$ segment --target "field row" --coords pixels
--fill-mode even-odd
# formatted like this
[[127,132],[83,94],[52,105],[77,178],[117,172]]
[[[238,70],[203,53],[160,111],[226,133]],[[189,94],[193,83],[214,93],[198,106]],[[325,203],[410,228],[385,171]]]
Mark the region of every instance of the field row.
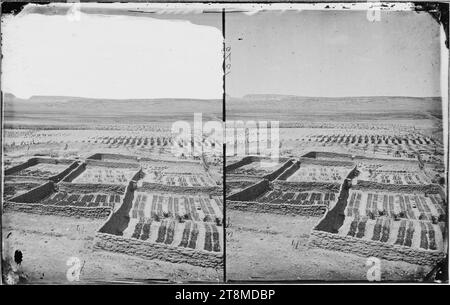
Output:
[[211,252],[221,252],[221,229],[216,226],[216,225],[208,223],[201,223],[189,221],[181,223],[171,219],[165,219],[161,221],[156,221],[149,219],[145,221],[138,221],[132,220],[124,233],[124,236],[156,243],[161,243],[169,245],[199,250],[203,250]]
[[106,206],[113,207],[121,202],[121,196],[116,194],[111,195],[91,193],[91,194],[72,193],[62,192],[57,192],[44,199],[40,202],[41,204],[52,205],[70,206],[89,207],[95,207]]
[[244,165],[233,170],[228,173],[233,174],[235,174],[251,176],[259,176],[266,175],[274,171],[280,166],[281,166],[281,163],[275,162],[271,162],[257,161],[249,164]]
[[436,194],[430,194],[426,197],[421,195],[411,195],[388,193],[378,193],[351,191],[348,204],[346,211],[346,215],[350,217],[364,215],[372,218],[385,215],[391,217],[397,216],[401,218],[425,220],[432,220],[433,217],[440,221],[445,218],[445,212],[442,206],[440,196]]
[[266,203],[286,204],[307,205],[325,205],[329,206],[330,203],[334,202],[336,198],[336,194],[331,192],[324,193],[316,192],[283,192],[278,190],[274,190],[266,193],[260,197],[256,199],[257,202]]
[[207,197],[193,196],[149,194],[137,191],[131,212],[131,218],[136,219],[144,219],[146,218],[158,220],[162,218],[178,218],[188,220],[211,222],[221,223],[222,215],[222,203],[220,198],[216,197],[211,199]]
[[67,164],[56,164],[38,163],[38,164],[31,166],[13,174],[13,175],[18,176],[34,177],[43,178],[48,178],[50,177],[58,174],[65,170],[68,166]]
[[77,183],[96,183],[115,184],[126,185],[136,173],[137,169],[116,168],[112,168],[96,166],[88,166],[85,171],[75,178],[72,182]]
[[302,164],[298,170],[287,179],[287,181],[294,182],[314,182],[318,181],[323,182],[340,182],[346,177],[350,170],[350,168],[313,165],[304,165]]
[[94,137],[89,139],[88,142],[104,144],[115,145],[120,145],[141,146],[167,146],[172,143],[172,139],[169,137],[135,137],[125,136],[117,137],[105,136],[103,137]]
[[414,221],[403,219],[400,221],[395,221],[390,218],[382,217],[372,220],[367,217],[355,217],[341,228],[340,234],[374,241],[417,248],[421,248],[427,250],[436,250],[442,248],[442,232],[440,226],[434,225],[430,222]]
[[361,175],[360,179],[368,181],[386,184],[411,185],[420,185],[431,184],[431,180],[422,173],[407,172],[407,173],[394,172],[382,171],[371,171],[365,175]]
[[217,185],[205,174],[196,174],[192,175],[186,174],[168,174],[162,173],[155,171],[150,172],[146,174],[142,181],[150,183],[156,183],[160,184],[177,186],[190,187],[207,187]]
[[316,142],[323,143],[332,143],[355,144],[375,144],[382,145],[380,144],[407,145],[427,145],[438,144],[433,138],[417,136],[417,137],[408,136],[404,137],[390,136],[383,136],[373,135],[369,136],[357,135],[345,135],[341,134],[339,135],[318,135],[312,136],[309,138]]

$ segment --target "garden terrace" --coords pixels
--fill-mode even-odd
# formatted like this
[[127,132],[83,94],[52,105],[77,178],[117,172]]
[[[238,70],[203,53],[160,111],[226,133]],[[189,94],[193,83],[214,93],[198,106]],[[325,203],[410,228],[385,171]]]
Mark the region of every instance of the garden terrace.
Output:
[[[151,259],[159,259],[171,262],[186,263],[206,267],[221,268],[223,264],[222,228],[216,226],[215,222],[205,222],[200,219],[200,215],[220,216],[219,204],[223,205],[218,198],[210,198],[201,197],[191,198],[184,196],[155,193],[148,194],[137,187],[138,176],[129,183],[122,204],[110,217],[96,235],[95,247],[101,249],[133,255]],[[179,202],[184,197],[184,203]],[[178,198],[178,205],[174,203]],[[182,214],[182,218],[175,216]],[[186,219],[192,217],[194,221]],[[188,217],[184,217],[188,211]]]
[[52,182],[48,182],[25,193],[9,199],[4,207],[13,210],[39,214],[56,215],[74,217],[103,218],[108,216],[112,210],[120,204],[121,200],[121,195],[117,193],[99,193],[98,191],[94,193],[80,192],[69,192],[58,190],[58,186]]
[[23,177],[6,176],[4,179],[3,197],[5,200],[25,193],[32,189],[37,187],[45,183],[47,181],[40,179]]
[[[396,191],[390,191],[382,188],[374,189],[357,185],[350,185],[346,179],[340,191],[339,199],[334,208],[329,211],[312,231],[309,244],[321,248],[352,253],[366,257],[373,256],[390,260],[399,260],[415,264],[428,265],[435,264],[444,258],[443,247],[443,239],[447,217],[443,203],[442,197],[443,192],[438,192],[436,187],[435,192],[422,193],[418,190],[401,189]],[[429,186],[429,190],[435,189]],[[349,175],[350,179],[355,177]]]
[[313,147],[341,147],[347,149],[358,150],[364,153],[373,153],[378,155],[401,160],[415,160],[419,154],[425,162],[441,162],[439,155],[442,155],[443,149],[442,143],[430,137],[423,136],[419,134],[389,135],[347,134],[317,134],[304,137],[301,140],[304,144]]
[[337,197],[338,193],[328,192],[317,192],[313,191],[305,192],[285,192],[278,190],[271,190],[256,199],[256,202],[264,203],[283,204],[306,205],[323,205],[330,206],[330,203],[334,203]]
[[104,161],[109,162],[113,162],[132,163],[136,163],[138,162],[138,158],[134,156],[130,156],[118,154],[104,153],[97,153],[95,154],[90,156],[86,159]]
[[176,247],[182,247],[200,251],[216,252],[220,253],[222,248],[222,228],[210,223],[204,223],[192,221],[180,222],[173,219],[164,219],[161,221],[157,221],[150,219],[131,219],[128,227],[123,233],[123,237],[137,239],[151,243],[161,243]]
[[287,215],[322,216],[330,206],[335,204],[337,193],[337,189],[328,185],[319,187],[317,190],[301,185],[297,185],[291,184],[287,185],[276,182],[270,182],[267,180],[262,180],[238,192],[234,193],[227,197],[227,208],[236,210]]
[[401,218],[427,220],[431,221],[433,217],[438,221],[444,221],[446,218],[445,208],[443,205],[443,201],[439,194],[413,194],[370,191],[355,191],[351,190],[347,207],[345,213],[347,217],[367,216],[373,218],[380,216],[396,217]]
[[59,181],[79,164],[77,161],[65,159],[37,158],[32,158],[28,160],[28,161],[5,170],[5,176],[9,176],[29,178],[33,178],[47,180],[51,180],[57,182]]
[[260,157],[250,156],[251,157],[246,157],[239,161],[227,166],[226,169],[227,177],[250,177],[265,178],[271,180],[276,178],[284,171],[293,164],[293,161],[285,158],[277,160],[278,162],[268,158],[264,158]]
[[336,161],[325,161],[307,160],[307,162],[305,158],[302,158],[298,167],[292,174],[288,176],[282,175],[280,180],[285,180],[288,182],[320,182],[341,183],[348,175],[354,166],[352,162]]
[[227,196],[233,193],[235,193],[239,192],[248,187],[254,184],[260,180],[258,178],[250,179],[249,177],[248,181],[246,178],[237,179],[233,178],[233,179],[227,177],[226,184],[226,194]]
[[149,172],[147,171],[143,179],[144,182],[161,184],[166,185],[186,187],[209,187],[216,186],[216,183],[206,174],[200,174],[196,173],[190,174],[176,174],[178,173],[169,174],[161,173],[157,171]]
[[131,219],[149,219],[158,220],[168,218],[183,220],[189,220],[209,222],[213,222],[221,225],[223,216],[222,213],[222,202],[220,197],[214,196],[210,197],[206,196],[192,196],[177,194],[155,193],[142,192],[136,191],[130,215]]
[[388,217],[380,217],[373,220],[367,217],[346,218],[346,219],[338,234],[343,236],[347,236],[384,243],[426,250],[443,251],[443,245],[444,241],[443,236],[445,228],[445,224],[433,224],[428,221],[416,221],[405,219],[398,221]]
[[82,164],[78,167],[63,180],[65,182],[70,182],[76,184],[87,184],[120,185],[125,186],[139,170],[139,164],[125,163],[107,162],[90,160],[86,160],[86,163]]

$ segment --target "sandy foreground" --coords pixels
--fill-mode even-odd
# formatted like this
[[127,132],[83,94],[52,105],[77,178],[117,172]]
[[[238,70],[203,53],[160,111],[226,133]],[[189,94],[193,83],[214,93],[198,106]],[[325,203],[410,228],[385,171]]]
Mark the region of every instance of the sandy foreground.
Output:
[[[369,267],[366,266],[367,259],[356,255],[314,248],[309,248],[307,244],[311,229],[317,224],[320,218],[299,216],[288,216],[235,211],[228,209],[227,216],[230,225],[227,229],[227,254],[226,258],[227,280],[236,281],[294,281],[298,280],[305,281],[367,281],[367,274]],[[381,260],[381,281],[419,281],[429,272],[431,268],[406,263]]]
[[70,257],[76,257],[80,259],[82,265],[79,283],[85,283],[101,281],[127,281],[134,280],[139,281],[152,279],[164,282],[195,282],[199,281],[214,282],[221,281],[223,274],[223,270],[218,270],[193,266],[186,264],[177,264],[155,260],[146,260],[131,256],[99,250],[93,250],[95,232],[106,220],[62,217],[13,212],[5,212],[2,217],[3,256],[13,260],[15,249],[23,252],[23,259],[21,270],[27,275],[29,283],[54,283],[63,284],[78,283],[68,281],[66,274],[71,266],[66,265]]

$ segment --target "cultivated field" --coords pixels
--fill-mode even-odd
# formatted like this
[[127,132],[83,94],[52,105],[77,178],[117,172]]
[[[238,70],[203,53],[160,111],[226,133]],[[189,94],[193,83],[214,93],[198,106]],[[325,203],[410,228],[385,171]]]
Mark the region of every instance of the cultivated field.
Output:
[[[232,280],[245,280],[249,278],[263,280],[281,279],[348,280],[365,280],[363,269],[360,273],[355,272],[366,258],[371,256],[380,258],[384,267],[382,280],[423,280],[430,269],[443,260],[448,218],[447,212],[441,104],[440,98],[373,97],[337,98],[316,98],[276,95],[254,95],[241,98],[230,98],[227,107],[227,120],[279,120],[280,157],[293,161],[278,172],[279,167],[264,175],[249,169],[240,177],[227,175],[227,215],[231,224],[227,254],[227,267],[230,271],[228,278]],[[234,175],[233,164],[245,163],[245,156],[234,155],[227,159],[227,166]],[[249,143],[245,138],[239,140],[249,146],[259,143]],[[389,270],[392,263],[398,267],[397,271]],[[261,149],[259,158],[267,157]],[[274,260],[285,263],[270,264]],[[249,241],[262,241],[249,245]]]
[[[96,270],[104,270],[96,276],[91,268],[84,269],[80,276],[82,282],[99,280],[142,279],[142,269],[129,267],[129,261],[148,267],[145,278],[174,281],[190,280],[203,281],[217,281],[222,277],[223,235],[222,173],[216,157],[185,154],[181,157],[172,154],[173,137],[170,124],[181,119],[189,121],[193,119],[193,110],[200,112],[208,119],[220,117],[221,101],[173,100],[100,100],[60,97],[33,97],[28,100],[19,99],[7,94],[5,98],[4,163],[3,207],[5,212],[3,222],[14,237],[28,231],[33,232],[18,239],[12,238],[4,250],[4,258],[11,260],[15,249],[25,249],[23,271],[30,274],[29,282],[43,281],[28,262],[32,261],[39,265],[46,278],[67,282],[66,278],[57,277],[57,273],[66,274],[65,261],[75,254],[85,257],[108,257],[95,260]],[[70,223],[71,229],[68,239],[72,239],[73,227],[81,226],[85,228],[83,239],[90,243],[80,241],[76,252],[68,253],[63,247],[74,250],[66,243],[61,243],[59,236],[65,237],[66,231],[56,236],[50,234],[45,226],[28,226],[29,219],[53,222],[51,230],[62,231]],[[56,269],[51,261],[39,256],[35,249],[49,247],[53,253],[64,255],[64,263]],[[130,250],[139,241],[144,253],[122,251],[115,237],[124,239]],[[138,183],[143,188],[130,190],[130,186]],[[109,247],[105,240],[112,240],[114,247]],[[111,231],[99,229],[111,226]],[[128,218],[126,224],[121,217]],[[111,261],[118,266],[113,268]]]

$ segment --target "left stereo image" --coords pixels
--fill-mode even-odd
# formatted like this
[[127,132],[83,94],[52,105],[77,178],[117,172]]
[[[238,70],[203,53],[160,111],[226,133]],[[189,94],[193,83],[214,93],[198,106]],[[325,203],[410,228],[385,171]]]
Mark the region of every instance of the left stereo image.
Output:
[[219,132],[223,118],[223,43],[221,11],[193,10],[181,12],[175,8],[133,4],[28,4],[17,9],[2,12],[2,71],[1,82],[3,113],[2,160],[2,279],[4,283],[124,283],[131,282],[154,283],[222,282],[224,278],[224,252],[223,151]]

